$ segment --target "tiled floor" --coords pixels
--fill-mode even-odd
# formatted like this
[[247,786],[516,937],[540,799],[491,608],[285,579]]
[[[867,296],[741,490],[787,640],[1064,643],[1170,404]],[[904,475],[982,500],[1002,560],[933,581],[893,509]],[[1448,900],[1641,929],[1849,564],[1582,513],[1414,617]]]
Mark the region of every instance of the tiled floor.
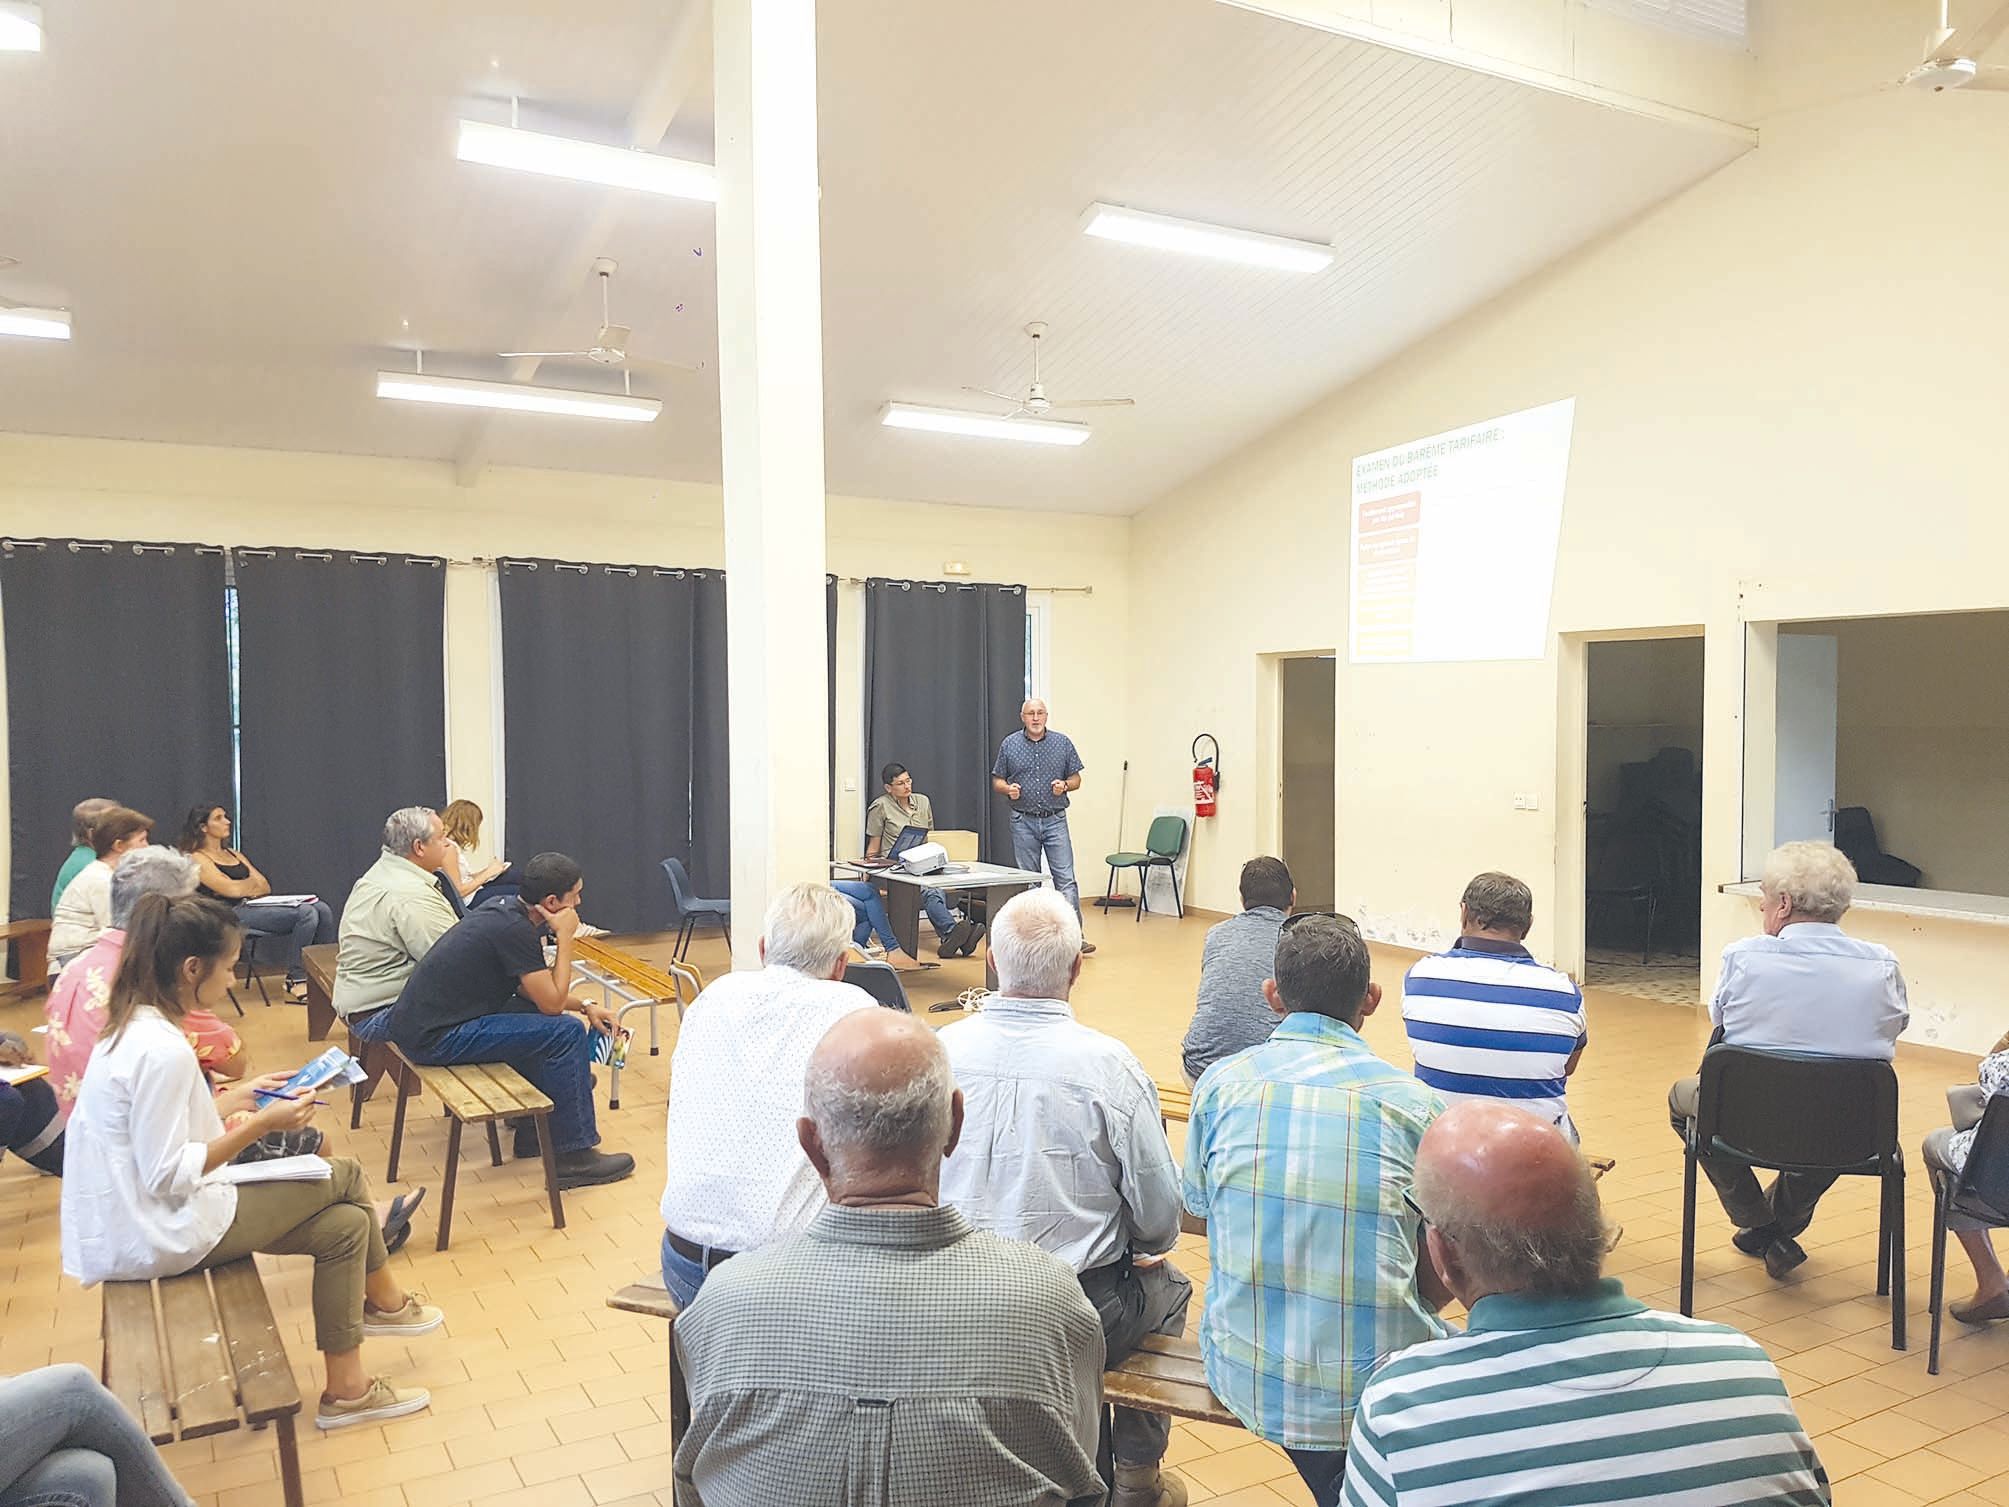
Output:
[[[364,1507],[601,1507],[671,1502],[662,1332],[655,1322],[605,1309],[606,1292],[654,1269],[671,1021],[666,1016],[664,1055],[633,1058],[620,1111],[601,1111],[605,1145],[637,1154],[634,1181],[567,1197],[568,1229],[551,1231],[533,1163],[494,1169],[474,1150],[463,1167],[452,1249],[434,1253],[432,1203],[398,1262],[403,1279],[446,1306],[448,1329],[404,1346],[371,1344],[365,1359],[395,1379],[433,1388],[430,1414],[322,1437],[306,1426],[301,1449],[308,1501]],[[1887,1305],[1873,1297],[1875,1200],[1869,1180],[1847,1179],[1830,1193],[1805,1243],[1811,1259],[1783,1286],[1728,1247],[1726,1223],[1704,1187],[1699,1258],[1698,1311],[1749,1330],[1779,1360],[1845,1507],[1932,1502],[2009,1506],[2009,1325],[1978,1333],[1951,1324],[1940,1377],[1925,1376],[1925,1306],[1930,1217],[1925,1185],[1914,1164],[1907,1206],[1913,1340],[1908,1355],[1889,1350]],[[1592,1042],[1571,1098],[1589,1150],[1619,1159],[1601,1188],[1626,1233],[1610,1264],[1637,1296],[1671,1308],[1678,1274],[1681,1160],[1663,1110],[1666,1083],[1693,1068],[1706,1033],[1694,1012],[1596,990],[1591,994]],[[99,1301],[59,1276],[58,1187],[9,1158],[0,1168],[0,1279],[6,1296],[0,1374],[65,1359],[97,1366]],[[1129,1041],[1157,1077],[1174,1079],[1206,920],[1090,916],[1090,935],[1101,944],[1078,995],[1082,1018]],[[1281,1453],[1236,1429],[1178,1425],[1169,1459],[1187,1476],[1194,1501],[1222,1507],[1309,1501]],[[242,1432],[172,1448],[172,1466],[205,1507],[267,1507],[280,1501],[270,1436]],[[1909,1049],[1900,1056],[1907,1149],[1943,1119],[1943,1088],[1972,1075],[1972,1062]],[[303,1389],[316,1387],[305,1259],[268,1260],[268,1282]],[[242,1026],[261,1066],[300,1062],[305,1034],[299,1010],[253,1004]],[[375,1102],[354,1134],[339,1110],[324,1111],[333,1146],[382,1172],[391,1106]],[[1387,951],[1376,969],[1390,996],[1366,1035],[1391,1060],[1406,1062],[1395,987],[1407,959]],[[407,1131],[406,1171],[436,1188],[445,1127],[428,1114]],[[966,961],[925,976],[913,990],[917,1008],[981,981],[978,965]],[[1204,1244],[1188,1239],[1177,1260],[1204,1280]],[[25,1030],[36,1007],[0,1008],[0,1025]],[[714,941],[693,951],[708,973],[724,960]],[[1955,1251],[1949,1287],[1967,1292],[1965,1262]]]

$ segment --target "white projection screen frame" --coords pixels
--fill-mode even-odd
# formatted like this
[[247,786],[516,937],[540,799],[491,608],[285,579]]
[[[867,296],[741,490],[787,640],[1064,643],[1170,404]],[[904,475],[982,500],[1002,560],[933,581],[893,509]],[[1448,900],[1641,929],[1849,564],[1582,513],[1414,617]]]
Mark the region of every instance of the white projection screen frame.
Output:
[[1568,398],[1356,458],[1353,465],[1350,540],[1349,657],[1354,664],[1539,659],[1545,655],[1576,400]]

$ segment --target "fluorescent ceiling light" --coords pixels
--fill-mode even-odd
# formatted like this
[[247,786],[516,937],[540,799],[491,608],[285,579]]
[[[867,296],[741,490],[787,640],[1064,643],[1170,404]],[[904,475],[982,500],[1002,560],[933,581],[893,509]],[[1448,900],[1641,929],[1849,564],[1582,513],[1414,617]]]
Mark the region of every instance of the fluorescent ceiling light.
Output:
[[381,371],[377,373],[377,397],[439,404],[639,422],[652,422],[661,412],[660,400],[500,382]]
[[1134,244],[1283,270],[1309,272],[1321,271],[1335,260],[1331,246],[1150,213],[1098,202],[1089,207],[1081,228],[1088,235]]
[[0,0],[0,51],[38,52],[42,50],[42,13],[39,5],[23,0]]
[[0,305],[0,334],[68,341],[71,337],[71,315],[69,311]]
[[882,410],[881,421],[884,426],[986,438],[1007,439],[1047,445],[1078,446],[1090,437],[1089,425],[1029,417],[1013,418],[962,410],[889,401]]
[[715,169],[709,165],[646,152],[463,119],[459,122],[458,159],[539,174],[715,203],[718,195]]

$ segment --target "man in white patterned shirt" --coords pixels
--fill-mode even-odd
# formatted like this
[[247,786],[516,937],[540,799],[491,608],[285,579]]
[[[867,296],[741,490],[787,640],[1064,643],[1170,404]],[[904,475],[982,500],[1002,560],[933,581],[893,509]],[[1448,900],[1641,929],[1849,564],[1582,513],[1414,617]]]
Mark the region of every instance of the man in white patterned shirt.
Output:
[[687,1305],[720,1262],[806,1227],[824,1205],[824,1190],[796,1140],[803,1075],[816,1044],[837,1020],[860,1008],[876,1008],[869,994],[841,981],[855,913],[849,901],[826,885],[804,883],[785,890],[772,901],[763,922],[762,970],[725,974],[708,985],[685,1014],[674,1051],[667,1118],[667,1180],[660,1207],[665,1229],[661,1256],[665,1286],[680,1305]]
[[[979,1228],[1036,1244],[1070,1265],[1100,1317],[1111,1363],[1127,1358],[1146,1334],[1182,1334],[1191,1281],[1162,1258],[1178,1242],[1181,1194],[1152,1079],[1123,1043],[1076,1022],[1067,1000],[1082,967],[1080,926],[1070,905],[1056,890],[1038,889],[1015,896],[993,918],[990,955],[1000,986],[981,1014],[948,1026],[939,1035],[967,1104],[964,1135],[942,1173],[942,1196]],[[1184,1481],[1159,1469],[1170,1438],[1168,1416],[1118,1408],[1113,1423],[1115,1490],[1110,1507],[1184,1507]]]
[[1105,1495],[1095,1467],[1103,1346],[1098,1319],[1066,1265],[1034,1247],[980,1231],[937,1197],[941,1166],[962,1128],[962,1102],[934,1032],[909,1015],[876,1009],[848,1014],[817,1045],[802,1087],[801,1147],[827,1189],[827,1204],[805,1231],[721,1266],[673,1329],[689,1391],[690,1421],[678,1440],[673,1469],[678,1507],[823,1507],[867,1503],[889,1507],[1100,1507]]

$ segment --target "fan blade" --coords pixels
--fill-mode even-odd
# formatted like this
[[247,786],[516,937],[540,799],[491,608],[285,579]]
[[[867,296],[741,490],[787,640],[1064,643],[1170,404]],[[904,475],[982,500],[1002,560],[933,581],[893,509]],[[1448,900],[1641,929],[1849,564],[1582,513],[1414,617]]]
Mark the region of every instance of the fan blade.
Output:
[[707,369],[704,362],[691,363],[630,355],[626,360],[625,365],[634,370],[673,371],[687,373],[697,373]]
[[1960,92],[2009,92],[2009,67],[1998,67],[1981,70]]
[[1023,395],[1005,393],[979,387],[965,385],[962,390],[983,395],[1013,405],[1022,412]]
[[1053,409],[1075,409],[1105,407],[1134,406],[1135,400],[1127,397],[1080,400],[1053,400],[1049,406]]
[[[1978,61],[2009,29],[2009,0],[2003,0],[1992,14],[1951,37],[1934,55],[1941,57],[1964,57]],[[1983,87],[1978,78],[1966,87]],[[2000,89],[2001,85],[1991,85],[1987,87]]]
[[507,359],[534,358],[541,359],[564,358],[590,359],[591,353],[586,351],[569,350],[567,351],[519,351],[497,353],[500,358]]

